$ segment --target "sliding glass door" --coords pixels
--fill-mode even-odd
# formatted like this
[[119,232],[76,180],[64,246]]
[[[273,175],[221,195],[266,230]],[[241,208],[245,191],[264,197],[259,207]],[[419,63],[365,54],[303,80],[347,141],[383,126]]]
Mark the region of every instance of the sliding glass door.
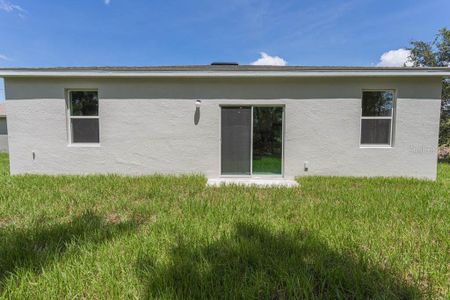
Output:
[[283,107],[277,106],[272,107],[266,106],[247,107],[222,107],[221,136],[222,134],[221,155],[222,175],[282,175],[283,131]]

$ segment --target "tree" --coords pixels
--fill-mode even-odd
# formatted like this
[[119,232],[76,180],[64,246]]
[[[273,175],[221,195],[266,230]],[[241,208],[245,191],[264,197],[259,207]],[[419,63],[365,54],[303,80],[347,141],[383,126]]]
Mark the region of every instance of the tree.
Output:
[[[409,60],[414,67],[450,67],[450,31],[445,27],[441,29],[432,42],[416,41],[412,41],[411,44]],[[439,145],[450,145],[450,79],[448,78],[443,79],[440,128],[439,137]]]

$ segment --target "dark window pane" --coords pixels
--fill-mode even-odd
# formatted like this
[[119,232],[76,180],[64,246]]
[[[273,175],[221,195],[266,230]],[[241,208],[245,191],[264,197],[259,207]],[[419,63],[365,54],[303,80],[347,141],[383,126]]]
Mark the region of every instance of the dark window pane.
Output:
[[7,123],[6,118],[0,118],[0,135],[6,135],[8,134],[7,129]]
[[393,102],[394,95],[392,91],[364,91],[362,101],[362,116],[392,116]]
[[72,116],[98,116],[98,93],[94,91],[70,91],[70,112]]
[[369,144],[388,145],[390,144],[391,126],[391,119],[362,119],[361,144]]
[[99,143],[99,119],[72,119],[72,143]]
[[222,139],[221,150],[221,166],[222,174],[227,175],[250,175],[250,171],[251,135],[251,107],[223,107],[221,111],[221,135]]
[[253,107],[253,173],[258,174],[281,174],[282,150],[282,141],[283,111],[283,107]]

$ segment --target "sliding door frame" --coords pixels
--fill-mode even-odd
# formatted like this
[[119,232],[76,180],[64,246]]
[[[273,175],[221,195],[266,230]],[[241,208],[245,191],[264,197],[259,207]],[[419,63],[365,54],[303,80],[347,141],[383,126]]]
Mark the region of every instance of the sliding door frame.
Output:
[[[284,150],[285,142],[285,104],[225,104],[220,104],[219,107],[219,145],[220,153],[219,157],[220,171],[220,177],[231,178],[284,178],[284,168],[285,148]],[[222,118],[222,107],[251,107],[251,122],[250,145],[251,143],[250,152],[250,175],[236,174],[237,175],[227,174],[222,174]],[[281,174],[253,174],[253,133],[254,111],[253,111],[255,107],[282,107],[282,130],[281,134],[282,138],[281,145],[282,146],[281,153]]]

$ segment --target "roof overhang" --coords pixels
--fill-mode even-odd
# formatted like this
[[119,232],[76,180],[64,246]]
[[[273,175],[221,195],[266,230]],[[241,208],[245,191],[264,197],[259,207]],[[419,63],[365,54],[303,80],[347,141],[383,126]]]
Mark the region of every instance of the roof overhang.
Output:
[[255,78],[294,77],[450,77],[450,68],[388,68],[366,67],[333,67],[329,68],[323,67],[266,67],[242,66],[227,68],[204,66],[195,66],[193,67],[103,67],[39,68],[8,68],[0,69],[0,77],[8,78],[17,77],[128,77],[139,78],[156,77],[202,78],[215,77],[251,77]]

